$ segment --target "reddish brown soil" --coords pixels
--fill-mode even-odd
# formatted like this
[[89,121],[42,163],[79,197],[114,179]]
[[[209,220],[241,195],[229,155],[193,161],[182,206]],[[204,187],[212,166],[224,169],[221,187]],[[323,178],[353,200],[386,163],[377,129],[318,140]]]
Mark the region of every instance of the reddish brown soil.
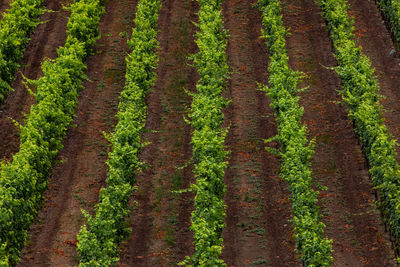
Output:
[[41,63],[44,58],[53,58],[57,55],[55,50],[60,46],[64,44],[66,36],[66,26],[68,13],[62,10],[61,5],[67,1],[46,0],[45,2],[46,8],[57,12],[46,13],[41,17],[41,21],[47,21],[47,23],[41,24],[34,31],[28,44],[21,63],[22,66],[16,76],[12,86],[14,91],[10,92],[9,96],[0,108],[0,159],[10,159],[12,155],[18,151],[19,145],[19,132],[17,128],[12,122],[11,118],[21,123],[23,122],[24,114],[29,113],[30,107],[34,102],[33,98],[26,89],[24,85],[21,71],[26,78],[35,79],[41,76],[41,72],[40,67]]
[[322,191],[320,197],[320,204],[323,208],[322,212],[324,222],[327,226],[325,232],[328,237],[333,239],[334,256],[334,266],[396,266],[388,235],[385,232],[379,214],[374,205],[375,198],[372,183],[368,176],[367,165],[356,136],[352,127],[352,123],[347,117],[346,108],[336,102],[340,98],[335,90],[340,89],[340,81],[336,73],[323,67],[337,65],[327,31],[319,9],[314,1],[302,0],[287,0],[284,9],[284,18],[285,26],[291,28],[291,36],[287,38],[287,43],[291,65],[294,69],[302,71],[308,75],[303,86],[310,86],[309,90],[301,94],[301,104],[305,107],[304,121],[308,126],[311,138],[316,137],[315,155],[312,162],[312,169],[315,180],[318,184],[328,187],[328,191]]
[[138,176],[138,191],[132,199],[138,201],[138,206],[131,215],[133,232],[128,240],[121,245],[121,257],[120,266],[174,266],[188,255],[193,253],[192,234],[189,230],[193,194],[178,194],[171,191],[189,187],[193,179],[192,166],[179,169],[191,158],[190,133],[190,126],[185,123],[183,118],[187,113],[187,108],[190,104],[190,100],[183,89],[194,90],[196,80],[196,75],[193,68],[189,67],[187,58],[195,49],[193,34],[195,30],[191,21],[194,21],[196,7],[194,1],[170,0],[162,1],[159,22],[160,60],[157,70],[157,83],[147,97],[148,107],[148,116],[146,128],[150,131],[144,135],[144,139],[152,143],[143,150],[142,159],[150,166]]
[[[356,34],[359,44],[363,47],[363,51],[370,59],[377,75],[381,94],[387,98],[382,101],[384,108],[384,116],[386,119],[385,123],[398,141],[400,137],[400,84],[398,80],[400,76],[400,58],[395,58],[390,55],[391,50],[394,49],[393,43],[390,34],[387,30],[377,7],[372,1],[349,0],[350,8],[350,14],[354,16],[355,22]],[[399,146],[396,152],[400,153]]]
[[225,27],[229,30],[230,36],[227,52],[232,74],[230,79],[226,98],[233,100],[225,111],[226,124],[230,127],[226,142],[227,147],[231,152],[229,159],[229,166],[226,171],[225,180],[227,191],[225,201],[227,205],[227,224],[224,234],[224,245],[223,258],[229,266],[295,266],[299,264],[294,253],[295,246],[292,234],[293,228],[289,222],[291,215],[291,206],[286,182],[281,180],[277,173],[279,166],[278,158],[264,150],[264,140],[276,134],[276,125],[272,109],[269,105],[269,100],[264,92],[259,91],[256,82],[267,83],[268,54],[266,46],[263,40],[259,38],[261,34],[261,15],[248,1],[232,0],[227,0],[224,4]]
[[133,17],[137,0],[110,1],[106,8],[106,13],[102,18],[100,26],[102,37],[98,43],[95,55],[89,57],[87,61],[87,74],[91,82],[86,82],[85,90],[81,93],[75,121],[76,127],[70,130],[63,142],[64,147],[59,156],[60,163],[54,168],[46,195],[46,201],[36,221],[31,228],[31,238],[24,249],[20,266],[48,265],[53,266],[71,266],[77,264],[76,249],[76,236],[84,220],[80,210],[83,208],[90,211],[98,199],[98,191],[104,184],[107,169],[105,163],[108,146],[102,134],[103,131],[112,131],[116,121],[114,116],[117,111],[118,96],[124,85],[125,63],[124,57],[128,51],[126,40],[119,35],[120,31],[130,31],[133,26]]

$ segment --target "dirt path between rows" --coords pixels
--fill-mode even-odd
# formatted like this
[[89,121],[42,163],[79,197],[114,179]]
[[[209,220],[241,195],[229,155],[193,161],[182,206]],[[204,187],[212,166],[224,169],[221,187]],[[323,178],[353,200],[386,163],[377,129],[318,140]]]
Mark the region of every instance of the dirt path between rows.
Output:
[[131,214],[131,224],[133,231],[129,239],[122,244],[120,249],[121,259],[119,266],[175,266],[187,256],[193,253],[193,239],[192,234],[189,230],[193,195],[188,193],[178,194],[171,191],[187,188],[193,179],[192,166],[181,168],[190,159],[192,154],[190,142],[190,126],[185,123],[182,117],[187,115],[187,109],[190,105],[190,100],[184,90],[195,91],[196,71],[188,65],[188,56],[195,52],[194,35],[195,28],[191,21],[195,20],[197,7],[195,1],[175,0],[164,0],[160,11],[159,22],[160,60],[157,70],[157,83],[147,97],[148,109],[148,116],[146,127],[150,132],[144,134],[144,140],[152,142],[142,151],[142,159],[150,166],[138,176],[138,190],[132,199],[138,201],[138,206]]
[[385,232],[379,214],[374,205],[375,198],[372,183],[368,176],[367,165],[351,123],[348,118],[345,107],[336,103],[340,98],[336,90],[340,88],[340,80],[335,72],[324,67],[336,67],[337,63],[333,56],[332,46],[319,8],[313,0],[287,0],[283,9],[285,26],[291,28],[291,36],[287,38],[287,43],[291,65],[294,69],[302,71],[309,76],[305,79],[304,86],[310,86],[309,90],[301,94],[301,104],[305,107],[304,122],[308,125],[310,138],[316,138],[315,155],[312,162],[313,175],[317,183],[327,187],[328,191],[322,191],[319,200],[323,216],[323,221],[327,226],[325,232],[328,237],[333,239],[334,259],[334,266],[396,266],[389,237]]
[[120,31],[126,31],[130,33],[133,26],[133,20],[137,4],[137,0],[122,0],[118,1],[110,1],[106,7],[106,13],[102,18],[100,25],[102,37],[98,42],[95,55],[89,57],[86,63],[89,81],[85,83],[85,90],[81,93],[75,120],[76,127],[70,129],[63,142],[64,146],[58,157],[60,162],[54,168],[50,181],[49,188],[45,193],[46,201],[30,231],[31,238],[24,249],[22,259],[19,266],[71,266],[77,264],[76,245],[77,241],[76,237],[81,225],[85,222],[81,213],[81,208],[91,211],[93,206],[97,203],[99,190],[104,184],[107,169],[105,163],[107,156],[108,144],[102,134],[103,131],[111,132],[116,122],[115,115],[117,111],[118,97],[124,85],[125,65],[125,56],[128,51],[125,38],[120,36]]
[[229,266],[299,266],[298,257],[294,254],[295,244],[292,235],[293,227],[289,221],[291,217],[291,204],[286,181],[282,181],[278,176],[279,161],[275,156],[265,151],[264,140],[276,134],[276,124],[272,109],[269,105],[269,100],[264,92],[258,91],[258,87],[256,82],[267,83],[268,53],[266,45],[261,38],[261,15],[248,1],[228,0],[224,4],[224,13],[225,27],[229,30],[230,36],[227,52],[232,74],[230,79],[226,97],[232,101],[225,111],[226,125],[230,127],[227,137],[226,144],[231,153],[225,179],[227,190],[225,201],[227,205],[227,224],[224,234],[224,245],[223,258]]
[[[389,54],[394,48],[390,34],[385,26],[380,13],[374,1],[349,0],[350,8],[350,13],[355,19],[356,36],[359,44],[363,47],[363,51],[370,59],[377,75],[380,88],[380,93],[387,98],[383,100],[385,123],[391,132],[397,140],[400,140],[400,85],[399,81],[400,73],[400,58],[395,58]],[[397,146],[397,153],[400,154],[400,148]]]
[[55,58],[57,54],[56,49],[65,43],[66,33],[66,26],[69,13],[62,10],[62,3],[66,4],[68,1],[45,0],[45,5],[47,9],[53,10],[56,12],[46,13],[41,16],[41,21],[48,21],[38,26],[33,33],[25,51],[21,64],[21,68],[17,73],[14,82],[11,84],[14,91],[10,92],[9,96],[0,108],[0,159],[11,159],[11,156],[18,151],[19,145],[19,130],[13,123],[11,118],[21,123],[24,121],[24,115],[30,112],[30,106],[34,103],[34,99],[29,93],[25,87],[21,73],[26,77],[30,79],[35,79],[43,75],[40,68],[43,58]]

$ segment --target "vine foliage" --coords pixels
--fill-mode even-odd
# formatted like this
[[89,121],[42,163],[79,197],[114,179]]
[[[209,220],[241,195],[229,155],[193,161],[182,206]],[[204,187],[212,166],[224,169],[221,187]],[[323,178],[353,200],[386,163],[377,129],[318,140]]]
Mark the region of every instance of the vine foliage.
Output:
[[140,150],[145,145],[141,143],[141,136],[144,130],[147,114],[145,99],[147,93],[155,82],[156,78],[155,70],[158,60],[157,49],[159,45],[157,39],[157,30],[158,12],[161,6],[161,0],[141,0],[138,5],[135,21],[136,26],[133,30],[131,39],[127,43],[132,51],[126,58],[127,67],[125,88],[120,97],[119,111],[117,115],[118,121],[113,134],[107,137],[113,146],[107,162],[109,168],[107,186],[100,191],[99,203],[96,205],[94,217],[85,212],[84,213],[88,223],[82,227],[78,236],[78,243],[77,247],[80,258],[80,266],[114,266],[115,262],[119,260],[118,245],[130,230],[125,226],[125,219],[131,210],[129,206],[129,200],[136,187],[136,174],[142,169],[143,165],[139,158]]
[[0,105],[4,101],[8,94],[12,89],[10,83],[14,80],[14,75],[20,66],[19,62],[21,61],[26,45],[30,39],[30,35],[40,22],[39,16],[44,13],[43,0],[15,0],[10,2],[10,9],[3,13],[3,17],[0,21]]
[[226,227],[224,220],[226,215],[225,206],[223,199],[226,189],[224,182],[224,173],[227,165],[226,158],[229,152],[225,150],[224,142],[226,134],[226,130],[222,128],[224,117],[222,110],[229,103],[221,95],[225,88],[228,75],[228,66],[226,60],[227,33],[223,26],[221,10],[222,0],[198,0],[200,5],[197,38],[196,42],[200,51],[193,56],[193,61],[200,77],[196,87],[197,93],[191,95],[193,99],[189,116],[193,132],[191,143],[193,147],[194,172],[197,183],[191,186],[196,195],[194,201],[195,209],[192,213],[192,223],[191,228],[194,234],[195,253],[183,263],[192,266],[227,266],[220,257],[223,246],[222,230]]
[[325,225],[321,221],[320,209],[317,204],[319,192],[312,190],[313,179],[310,167],[310,161],[314,153],[313,142],[309,142],[306,137],[307,129],[301,122],[305,110],[299,105],[298,86],[301,78],[301,74],[290,69],[288,62],[288,57],[285,38],[288,32],[283,25],[280,2],[279,0],[259,0],[257,6],[262,14],[262,21],[264,28],[261,35],[265,39],[270,52],[269,75],[269,87],[263,87],[271,99],[271,105],[275,111],[278,127],[278,135],[267,140],[267,142],[278,141],[281,145],[281,149],[277,151],[267,148],[277,154],[281,160],[280,177],[288,182],[291,195],[294,229],[297,249],[305,266],[330,266],[333,260],[331,241],[323,237]]
[[349,118],[355,122],[356,131],[359,136],[362,143],[368,160],[371,167],[369,172],[375,186],[379,192],[379,197],[380,201],[379,206],[390,229],[391,234],[395,237],[398,243],[400,239],[400,167],[396,159],[397,158],[396,147],[397,143],[385,125],[382,113],[382,106],[379,101],[383,98],[379,93],[379,86],[369,59],[362,52],[362,48],[356,46],[354,35],[354,22],[348,15],[348,3],[344,0],[319,0],[317,1],[321,8],[333,41],[335,52],[339,65],[336,70],[342,81],[343,89],[341,92],[344,102],[349,106]]
[[29,82],[37,87],[34,96],[37,103],[31,107],[30,113],[21,129],[19,150],[13,157],[12,162],[3,163],[0,168],[0,266],[15,266],[19,259],[19,255],[27,237],[27,233],[43,198],[42,194],[47,185],[52,166],[55,162],[58,152],[62,147],[62,140],[69,126],[72,122],[78,100],[78,94],[83,88],[82,82],[85,78],[83,61],[91,50],[99,36],[98,28],[100,16],[104,11],[102,0],[76,0],[68,9],[72,12],[67,25],[67,38],[65,46],[58,49],[58,57],[54,60],[45,60],[42,65],[43,76],[37,80]]

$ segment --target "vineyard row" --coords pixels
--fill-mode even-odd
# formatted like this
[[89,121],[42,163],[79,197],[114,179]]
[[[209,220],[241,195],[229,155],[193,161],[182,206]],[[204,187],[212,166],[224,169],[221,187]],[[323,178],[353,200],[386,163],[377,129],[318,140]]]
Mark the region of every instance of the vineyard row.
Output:
[[2,15],[3,17],[0,21],[0,105],[1,105],[12,89],[10,84],[14,79],[15,72],[17,71],[20,66],[20,62],[31,34],[36,27],[40,22],[39,16],[44,13],[43,0],[15,0],[10,3],[10,9]]
[[189,116],[193,132],[191,143],[193,148],[194,172],[197,184],[192,185],[192,190],[196,193],[194,201],[194,210],[192,214],[192,223],[191,228],[194,233],[195,254],[184,262],[199,266],[226,266],[220,258],[223,246],[222,232],[225,225],[226,212],[223,198],[226,190],[224,182],[224,173],[227,166],[226,158],[229,152],[225,150],[224,142],[227,130],[222,128],[224,121],[223,109],[229,103],[222,97],[222,93],[226,87],[226,80],[228,76],[228,68],[225,50],[227,45],[227,33],[223,26],[221,6],[223,0],[198,0],[200,5],[197,37],[196,42],[200,51],[193,56],[194,65],[198,72],[200,77],[196,86],[197,94],[191,94],[193,99]]
[[391,234],[396,238],[397,242],[400,240],[400,216],[398,209],[400,202],[400,167],[397,161],[396,145],[396,141],[385,125],[382,113],[382,106],[379,101],[382,97],[379,93],[379,86],[369,59],[362,52],[362,47],[357,47],[354,37],[354,21],[348,16],[348,5],[346,0],[317,0],[318,3],[323,11],[323,17],[325,18],[333,43],[335,50],[335,55],[340,65],[335,69],[342,81],[343,90],[341,92],[344,102],[349,106],[349,118],[355,122],[355,129],[363,145],[370,167],[369,172],[375,186],[378,189],[380,201],[379,206],[389,226]]
[[302,123],[304,108],[299,106],[299,98],[296,94],[301,90],[297,88],[301,79],[301,74],[292,70],[289,66],[289,59],[287,51],[285,38],[288,33],[283,24],[281,12],[280,0],[259,0],[257,5],[262,14],[262,21],[264,28],[261,35],[265,39],[270,52],[269,75],[269,86],[264,88],[271,100],[271,105],[275,111],[278,128],[278,135],[267,140],[267,142],[276,141],[282,145],[280,150],[270,148],[266,149],[277,154],[281,158],[280,177],[288,182],[292,203],[293,220],[297,249],[305,266],[330,266],[333,260],[331,241],[323,236],[325,226],[321,221],[320,209],[317,204],[319,192],[313,190],[313,181],[310,166],[310,161],[314,153],[313,148],[313,141],[309,142],[306,137],[307,129]]
[[390,27],[394,37],[395,41],[395,42],[400,43],[400,1],[398,0],[377,0],[380,7],[385,17],[389,20],[390,24]]
[[126,58],[127,71],[125,88],[120,97],[119,111],[117,115],[118,121],[113,134],[107,137],[112,145],[112,150],[109,154],[107,164],[109,168],[107,186],[100,191],[100,199],[95,208],[95,215],[91,216],[85,212],[85,216],[88,221],[88,229],[85,224],[78,235],[78,243],[77,247],[80,258],[80,266],[110,266],[119,260],[118,245],[130,230],[126,228],[125,219],[131,210],[129,203],[130,197],[135,189],[136,175],[143,167],[139,157],[141,149],[144,145],[141,141],[141,136],[144,131],[147,114],[145,99],[148,92],[154,84],[156,79],[155,69],[158,61],[157,49],[159,45],[157,39],[157,29],[158,13],[161,6],[161,0],[141,0],[138,4],[133,32],[128,44],[132,51]]
[[73,118],[76,109],[79,92],[84,89],[82,83],[85,78],[83,61],[91,50],[99,36],[98,28],[100,16],[104,11],[103,4],[100,0],[81,0],[73,3],[69,8],[71,13],[67,26],[67,38],[65,46],[58,49],[58,57],[54,60],[46,60],[42,65],[43,76],[38,80],[28,81],[36,87],[34,96],[37,103],[31,107],[30,113],[25,122],[24,126],[20,126],[20,149],[13,157],[12,162],[2,164],[0,174],[0,266],[15,266],[19,259],[20,251],[23,247],[31,224],[43,199],[43,193],[47,186],[48,178],[57,155],[62,146],[62,141]]

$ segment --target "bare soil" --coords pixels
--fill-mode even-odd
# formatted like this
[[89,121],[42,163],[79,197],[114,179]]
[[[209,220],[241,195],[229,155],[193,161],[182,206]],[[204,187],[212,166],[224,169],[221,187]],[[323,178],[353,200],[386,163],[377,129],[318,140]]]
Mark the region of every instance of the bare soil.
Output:
[[291,66],[295,69],[304,72],[307,76],[304,82],[304,86],[311,86],[306,92],[301,94],[301,104],[305,107],[304,122],[308,125],[310,138],[316,138],[315,153],[312,163],[312,170],[316,183],[327,187],[327,191],[321,191],[319,202],[322,207],[323,221],[327,226],[325,232],[328,238],[333,239],[334,256],[334,266],[396,266],[390,241],[374,204],[375,198],[372,183],[368,176],[367,164],[352,125],[347,116],[346,108],[338,103],[340,97],[336,91],[340,86],[340,80],[335,72],[326,68],[336,66],[337,63],[333,56],[332,46],[320,10],[314,1],[302,0],[297,1],[287,0],[283,9],[285,26],[290,28],[291,36],[287,38],[287,44]]
[[22,123],[25,117],[24,114],[28,114],[30,110],[30,106],[34,103],[34,98],[29,93],[25,86],[21,73],[26,77],[30,79],[36,79],[42,75],[40,67],[44,58],[55,58],[57,54],[56,52],[57,48],[65,43],[66,35],[66,28],[67,20],[69,15],[67,11],[62,10],[62,4],[68,3],[69,1],[46,0],[45,3],[46,8],[55,12],[46,13],[41,16],[41,21],[46,23],[41,24],[36,28],[26,49],[21,63],[21,67],[15,77],[12,87],[14,89],[0,108],[0,159],[11,159],[11,156],[18,151],[19,145],[19,130],[13,123],[12,119]]
[[99,189],[105,185],[106,173],[107,169],[105,163],[107,157],[108,145],[103,136],[102,131],[111,132],[116,122],[115,115],[117,111],[118,97],[124,85],[125,65],[125,56],[128,51],[125,38],[120,36],[120,31],[130,32],[133,26],[133,17],[137,2],[136,0],[122,0],[118,1],[110,1],[106,7],[106,13],[102,18],[100,25],[102,36],[97,45],[95,55],[89,57],[86,62],[89,81],[85,83],[85,90],[81,93],[75,120],[75,127],[70,130],[63,142],[64,146],[58,157],[59,162],[55,167],[51,176],[49,187],[45,195],[45,203],[30,231],[31,238],[24,249],[19,266],[69,266],[77,264],[76,245],[77,241],[76,237],[81,225],[85,223],[81,212],[81,208],[91,211],[98,198]]
[[195,52],[194,35],[195,27],[191,21],[195,20],[197,7],[194,1],[174,0],[164,0],[162,4],[159,20],[160,61],[157,70],[157,82],[147,98],[148,108],[148,116],[146,124],[148,130],[143,139],[152,143],[142,151],[142,160],[150,166],[138,176],[138,190],[132,199],[138,202],[138,206],[131,215],[131,225],[133,230],[129,239],[122,244],[120,250],[121,260],[118,266],[175,266],[187,256],[193,254],[193,234],[189,231],[191,214],[193,203],[193,195],[188,193],[179,194],[172,191],[188,187],[193,180],[192,165],[184,166],[190,159],[192,155],[190,141],[191,137],[189,125],[185,123],[183,117],[187,115],[187,109],[190,104],[190,100],[184,89],[194,92],[197,75],[194,69],[188,65],[188,56]]
[[225,179],[227,190],[225,201],[227,205],[227,224],[224,234],[224,245],[223,258],[229,266],[298,266],[299,262],[294,252],[295,244],[292,235],[293,228],[289,221],[291,217],[291,204],[286,181],[282,181],[278,176],[279,162],[275,156],[265,151],[264,140],[277,134],[276,125],[272,110],[269,100],[264,92],[258,90],[257,82],[266,84],[268,77],[268,53],[265,42],[260,38],[261,32],[261,14],[252,5],[249,1],[226,0],[223,7],[225,26],[229,31],[230,37],[227,51],[229,64],[232,72],[227,91],[226,97],[232,101],[225,111],[226,124],[229,128],[226,142],[227,148],[231,153]]

